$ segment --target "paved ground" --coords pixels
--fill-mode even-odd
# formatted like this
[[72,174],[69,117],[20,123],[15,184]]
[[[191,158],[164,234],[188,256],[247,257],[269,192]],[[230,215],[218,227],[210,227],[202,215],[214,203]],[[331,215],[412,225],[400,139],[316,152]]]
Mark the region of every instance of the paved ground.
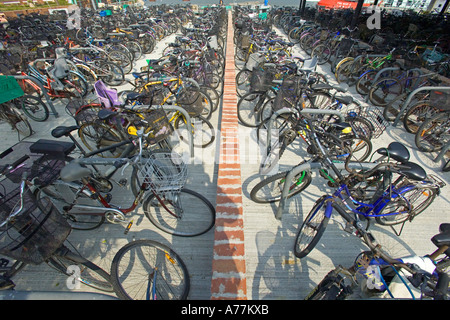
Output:
[[[319,245],[307,258],[300,260],[294,257],[292,250],[294,240],[298,226],[319,196],[330,190],[315,173],[312,185],[300,196],[288,201],[288,205],[281,221],[274,219],[275,205],[257,205],[249,199],[250,190],[261,178],[258,173],[259,158],[254,131],[239,125],[241,158],[241,173],[243,200],[246,267],[247,299],[303,299],[318,281],[337,264],[350,265],[358,253],[365,249],[358,240],[339,229],[336,223],[331,223]],[[172,237],[160,232],[138,213],[135,220],[135,224],[127,236],[123,234],[123,226],[107,224],[92,232],[73,232],[69,239],[90,259],[107,269],[115,252],[126,243],[134,239],[150,238],[170,245],[182,258],[186,263],[191,277],[191,291],[188,299],[211,299],[212,260],[214,239],[213,230],[199,237],[183,239]],[[402,252],[425,254],[435,249],[429,239],[436,233],[440,222],[449,222],[449,187],[446,186],[430,208],[411,223],[407,223],[400,237],[395,236],[390,228],[375,227],[377,235],[384,243],[395,246]],[[217,164],[218,155],[216,151],[220,142],[216,142],[205,150],[195,149],[197,159],[207,159],[208,161],[197,161],[189,167],[189,185],[206,196],[214,205],[216,201],[217,181]],[[68,291],[65,284],[65,278],[45,265],[41,266],[28,266],[15,280],[18,290]],[[423,154],[417,150],[414,143],[414,137],[400,127],[388,127],[381,137],[373,141],[374,148],[386,146],[392,141],[403,142],[411,152],[412,160],[423,166],[429,173],[433,172],[449,183],[449,175],[440,171],[443,164],[431,161],[436,155]],[[72,125],[73,121],[64,111],[62,105],[56,105],[61,117],[57,118],[52,117],[44,123],[31,122],[36,134],[25,140],[34,141],[40,138],[50,138],[49,132],[57,125]],[[16,138],[5,125],[0,125],[1,150],[17,142]],[[295,154],[292,147],[282,159],[282,168],[298,163],[302,156],[302,152]],[[128,203],[129,189],[115,191],[112,198],[119,203]],[[168,37],[159,44],[152,56],[158,57],[158,50],[162,50],[174,38]],[[213,115],[212,122],[217,129],[220,110]],[[329,66],[324,66],[321,70],[331,78]],[[86,287],[82,287],[79,291],[92,291]],[[351,89],[351,94],[358,98],[357,94]],[[305,57],[299,50],[298,55]]]

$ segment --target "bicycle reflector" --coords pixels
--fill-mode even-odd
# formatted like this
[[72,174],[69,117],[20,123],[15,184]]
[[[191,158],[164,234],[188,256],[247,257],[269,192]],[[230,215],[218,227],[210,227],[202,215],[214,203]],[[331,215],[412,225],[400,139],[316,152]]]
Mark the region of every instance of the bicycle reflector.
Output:
[[351,133],[352,132],[352,128],[351,127],[347,127],[343,129],[342,132],[343,133],[348,134],[346,133]]

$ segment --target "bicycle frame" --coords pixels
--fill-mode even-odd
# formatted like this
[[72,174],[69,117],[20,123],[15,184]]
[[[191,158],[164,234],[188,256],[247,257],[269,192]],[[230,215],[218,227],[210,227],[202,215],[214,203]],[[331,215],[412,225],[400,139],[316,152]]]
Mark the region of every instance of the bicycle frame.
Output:
[[[335,202],[336,199],[340,199],[345,207],[353,213],[364,216],[366,218],[371,218],[391,216],[405,213],[403,212],[393,212],[385,214],[379,214],[393,198],[401,197],[408,205],[406,212],[410,212],[411,206],[410,202],[405,197],[401,196],[406,192],[415,188],[415,185],[411,184],[398,188],[398,189],[392,184],[385,190],[381,196],[371,203],[367,203],[359,201],[353,198],[347,185],[342,183],[339,188],[334,193],[332,196],[327,196],[327,199],[332,199],[335,201],[329,201],[324,215],[328,218],[331,218],[332,213],[335,208],[341,204]],[[341,215],[342,211],[337,210]]]

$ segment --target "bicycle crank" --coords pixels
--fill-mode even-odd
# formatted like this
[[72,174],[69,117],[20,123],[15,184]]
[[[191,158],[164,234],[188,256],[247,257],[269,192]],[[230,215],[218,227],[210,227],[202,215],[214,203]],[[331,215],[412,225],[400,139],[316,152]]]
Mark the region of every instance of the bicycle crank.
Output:
[[126,218],[124,214],[119,211],[116,211],[110,210],[105,212],[105,217],[108,222],[115,224],[126,222]]

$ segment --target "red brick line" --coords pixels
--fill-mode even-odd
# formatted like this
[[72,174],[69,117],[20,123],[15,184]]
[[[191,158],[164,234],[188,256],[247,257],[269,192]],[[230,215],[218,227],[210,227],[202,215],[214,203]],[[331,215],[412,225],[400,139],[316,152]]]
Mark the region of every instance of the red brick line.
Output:
[[228,28],[226,54],[226,63],[224,79],[224,88],[220,128],[221,138],[217,188],[216,209],[216,220],[212,269],[211,300],[247,300],[245,253],[241,174],[239,147],[236,86],[235,79],[234,52],[233,30],[231,14],[228,15]]

